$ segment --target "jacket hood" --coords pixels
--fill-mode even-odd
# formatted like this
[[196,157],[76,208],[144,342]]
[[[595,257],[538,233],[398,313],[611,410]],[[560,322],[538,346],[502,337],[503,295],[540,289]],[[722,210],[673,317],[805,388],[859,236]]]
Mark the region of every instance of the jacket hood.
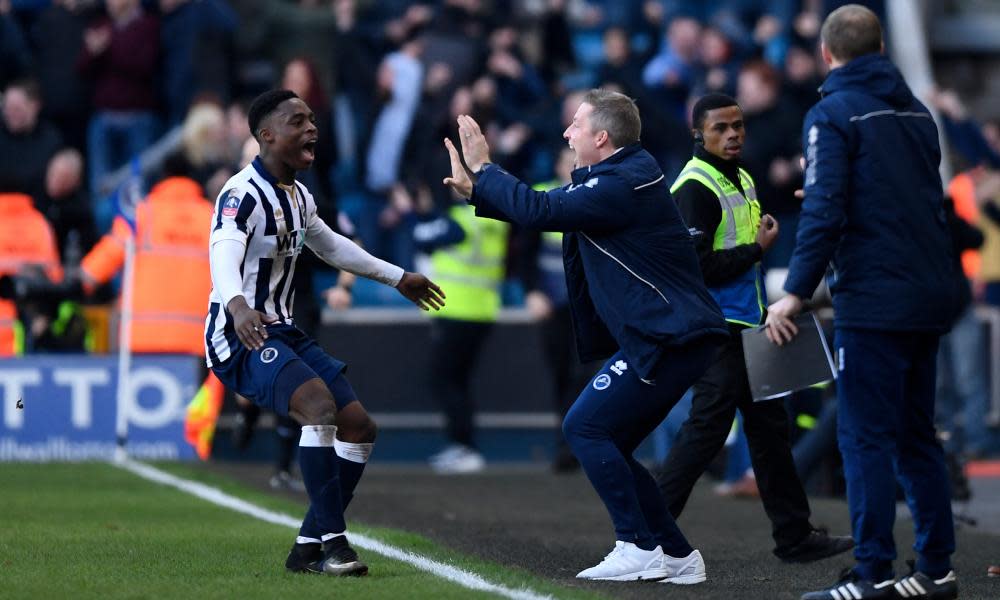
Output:
[[882,100],[895,107],[906,107],[913,101],[913,95],[899,71],[888,58],[881,54],[869,54],[855,59],[842,66],[831,71],[819,90],[823,96],[842,91],[859,91]]

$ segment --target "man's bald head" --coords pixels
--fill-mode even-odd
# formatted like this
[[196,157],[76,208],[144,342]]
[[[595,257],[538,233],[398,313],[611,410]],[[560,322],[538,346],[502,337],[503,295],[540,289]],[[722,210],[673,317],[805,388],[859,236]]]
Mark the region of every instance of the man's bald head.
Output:
[[866,54],[881,53],[883,46],[882,29],[876,14],[866,7],[856,4],[848,4],[834,11],[824,21],[821,31],[821,40],[833,58],[843,64]]

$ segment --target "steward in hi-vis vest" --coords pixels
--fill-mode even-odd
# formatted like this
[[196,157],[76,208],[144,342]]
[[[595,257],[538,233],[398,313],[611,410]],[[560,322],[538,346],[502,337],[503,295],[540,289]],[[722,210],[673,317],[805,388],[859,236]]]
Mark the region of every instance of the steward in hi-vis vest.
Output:
[[430,353],[429,385],[433,395],[440,404],[446,416],[448,446],[430,458],[431,467],[438,473],[467,473],[483,470],[485,462],[475,443],[473,420],[476,404],[471,391],[472,375],[482,348],[497,318],[501,304],[500,288],[504,278],[509,229],[508,223],[475,218],[473,207],[463,203],[455,203],[443,214],[430,213],[422,216],[414,228],[414,240],[419,250],[430,254],[432,275],[448,292],[448,304],[432,316]]
[[670,190],[693,237],[704,279],[729,324],[730,337],[717,351],[712,364],[694,385],[691,411],[656,479],[673,517],[678,518],[698,478],[725,443],[738,408],[741,413],[754,471],[745,475],[748,484],[758,489],[767,516],[771,521],[775,555],[788,562],[808,562],[848,550],[852,545],[850,537],[833,537],[811,526],[809,505],[793,463],[789,442],[789,419],[781,400],[753,402],[743,354],[742,330],[764,323],[766,295],[761,274],[760,260],[777,238],[778,224],[770,215],[762,215],[753,180],[739,163],[745,136],[743,113],[734,99],[720,94],[710,94],[698,100],[693,111],[695,151]]

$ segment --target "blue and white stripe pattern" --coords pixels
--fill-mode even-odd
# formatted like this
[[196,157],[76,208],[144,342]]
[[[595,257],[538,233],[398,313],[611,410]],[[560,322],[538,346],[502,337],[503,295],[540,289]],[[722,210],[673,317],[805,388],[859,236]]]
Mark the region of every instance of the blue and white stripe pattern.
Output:
[[[305,187],[296,181],[293,186],[284,186],[271,176],[257,159],[227,181],[217,200],[213,218],[210,245],[222,240],[237,240],[246,245],[246,252],[240,268],[243,294],[250,307],[288,324],[293,322],[292,309],[295,294],[294,279],[296,261],[308,235],[326,227],[317,215],[315,200]],[[210,299],[205,335],[207,364],[211,366],[224,362],[239,342],[230,317],[217,290],[213,289]]]

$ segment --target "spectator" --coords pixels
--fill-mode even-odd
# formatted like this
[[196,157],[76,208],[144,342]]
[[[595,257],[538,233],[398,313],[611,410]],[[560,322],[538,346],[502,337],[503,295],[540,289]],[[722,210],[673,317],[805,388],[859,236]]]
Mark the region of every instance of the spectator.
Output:
[[782,95],[790,104],[794,112],[795,120],[801,121],[810,108],[819,100],[818,89],[822,82],[819,65],[813,53],[806,45],[792,45],[785,54],[783,89]]
[[96,202],[112,191],[102,186],[102,178],[147,148],[156,138],[158,126],[156,93],[157,67],[160,55],[160,26],[157,18],[144,12],[139,0],[105,0],[107,15],[94,21],[84,33],[84,47],[76,66],[93,84],[93,106],[95,110],[88,128],[88,153],[91,193]]
[[183,119],[196,96],[208,93],[222,103],[228,101],[232,86],[231,73],[233,54],[233,36],[238,24],[238,17],[225,0],[158,0],[162,19],[161,38],[163,88],[168,125],[175,125]]
[[937,420],[943,432],[949,432],[943,447],[947,453],[964,458],[980,458],[994,450],[994,440],[988,428],[987,417],[989,410],[987,347],[982,325],[974,313],[969,282],[963,274],[960,258],[963,251],[980,247],[985,239],[980,231],[958,216],[950,198],[946,198],[946,209],[955,260],[954,283],[958,300],[949,333],[942,337],[938,354],[937,401]]
[[634,97],[638,95],[642,89],[642,70],[633,58],[627,31],[619,27],[613,27],[606,30],[603,37],[604,61],[599,66],[597,72],[597,81],[600,86],[611,84],[617,85],[624,94]]
[[384,256],[406,268],[412,260],[411,246],[396,229],[399,223],[398,217],[387,205],[388,192],[399,181],[404,149],[421,96],[425,68],[420,61],[422,46],[419,40],[410,40],[398,51],[387,55],[378,69],[377,82],[378,94],[387,99],[375,122],[367,154],[365,183],[368,193],[364,210],[359,223],[359,234],[364,244],[377,256]]
[[702,95],[708,93],[734,94],[736,90],[736,81],[739,70],[739,63],[735,58],[734,44],[721,28],[710,26],[702,30],[699,55],[703,69],[695,86],[695,95]]
[[311,169],[300,174],[299,178],[312,192],[318,205],[323,205],[332,201],[334,192],[331,182],[332,170],[335,159],[335,135],[332,130],[331,105],[314,63],[304,55],[294,58],[285,65],[282,76],[281,87],[293,91],[312,108],[316,118],[316,126],[320,133],[315,152],[315,159]]
[[793,193],[802,183],[797,159],[801,155],[799,130],[801,122],[782,99],[780,75],[776,69],[764,61],[753,61],[744,65],[740,72],[738,82],[738,101],[744,110],[745,126],[749,134],[743,152],[743,162],[747,170],[756,175],[756,186],[761,203],[761,210],[774,216],[782,226],[782,232],[771,251],[765,257],[763,264],[765,268],[787,266],[794,247],[800,203]]
[[44,192],[35,199],[36,208],[45,215],[53,229],[62,264],[69,267],[77,265],[81,257],[90,250],[98,238],[85,183],[83,158],[79,151],[74,148],[65,148],[55,154],[48,164],[45,177]]
[[5,87],[11,82],[27,75],[32,58],[22,30],[17,20],[11,13],[11,0],[0,0],[0,86]]
[[54,126],[38,117],[43,106],[38,83],[32,80],[19,80],[8,85],[3,96],[3,122],[0,128],[0,192],[22,192],[36,198],[43,190],[45,172],[50,159],[62,145],[62,138]]
[[90,110],[90,90],[75,66],[75,60],[83,49],[86,18],[82,3],[77,0],[56,0],[40,13],[30,31],[30,40],[43,100],[43,117],[52,121],[62,134],[66,144],[82,151],[86,148],[86,125]]
[[[196,181],[205,191],[205,197],[215,198],[226,180],[236,172],[232,168],[236,158],[232,152],[228,137],[227,118],[221,107],[213,102],[198,102],[190,108],[182,126],[180,154],[187,163],[183,171],[184,175]],[[181,167],[165,165],[166,170],[175,172]]]
[[676,17],[670,23],[665,33],[663,49],[643,68],[643,84],[653,92],[655,98],[666,105],[668,109],[680,118],[684,118],[685,104],[698,75],[698,56],[701,26],[696,20],[686,17]]

